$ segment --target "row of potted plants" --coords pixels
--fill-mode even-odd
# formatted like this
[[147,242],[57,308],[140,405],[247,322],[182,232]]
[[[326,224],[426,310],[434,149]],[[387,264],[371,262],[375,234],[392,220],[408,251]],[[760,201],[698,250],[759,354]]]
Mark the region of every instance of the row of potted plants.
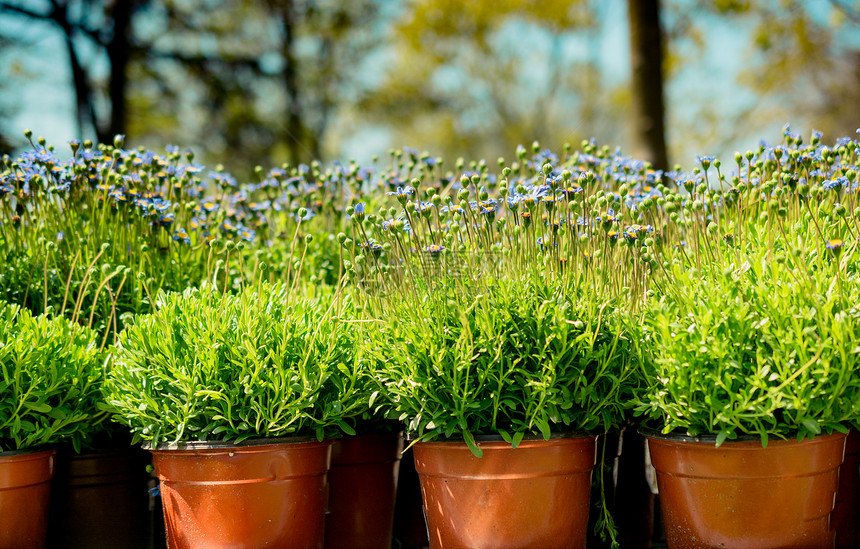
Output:
[[[387,464],[377,472],[392,491],[398,424],[406,431],[421,481],[431,547],[584,546],[592,476],[599,433],[618,432],[634,415],[651,442],[670,548],[705,545],[830,547],[845,528],[832,528],[830,519],[848,430],[858,422],[856,238],[856,142],[844,139],[827,148],[815,133],[809,145],[787,129],[784,144],[736,155],[736,174],[724,175],[720,161],[704,156],[692,172],[666,174],[589,142],[559,158],[535,146],[492,174],[485,163],[460,164],[443,175],[440,160],[408,150],[393,153],[388,169],[285,167],[240,190],[222,171],[212,172],[219,189],[207,196],[192,162],[111,147],[82,146],[68,165],[59,165],[44,146],[22,160],[5,162],[3,245],[9,259],[30,269],[5,278],[6,298],[48,315],[39,322],[92,325],[86,348],[98,356],[97,403],[75,400],[94,418],[110,415],[153,453],[172,547],[232,544],[312,547],[347,539],[351,548],[369,516],[344,507],[345,533],[323,519],[326,506],[337,516],[337,466]],[[50,393],[28,388],[4,366],[9,406],[51,418],[69,405],[25,406],[14,398]],[[222,240],[242,215],[289,236]],[[11,423],[4,451],[67,440],[69,432],[23,442],[28,427]],[[369,433],[387,441],[388,447],[369,459],[353,455],[352,436]],[[223,233],[167,235],[179,212]],[[600,502],[598,526],[611,540],[616,535],[606,503]],[[240,502],[239,493],[264,503],[257,511]],[[116,251],[99,240],[113,236],[126,244]],[[331,463],[331,500],[326,504],[326,473]],[[251,193],[265,193],[268,203],[249,202]],[[28,314],[15,308],[9,327]],[[311,528],[300,536],[291,517]],[[698,464],[713,453],[720,466]],[[66,238],[72,233],[96,235],[91,240]],[[779,476],[795,479],[781,493]],[[390,538],[390,521],[377,529]],[[125,272],[140,264],[141,277]],[[315,459],[303,465],[294,454]]]

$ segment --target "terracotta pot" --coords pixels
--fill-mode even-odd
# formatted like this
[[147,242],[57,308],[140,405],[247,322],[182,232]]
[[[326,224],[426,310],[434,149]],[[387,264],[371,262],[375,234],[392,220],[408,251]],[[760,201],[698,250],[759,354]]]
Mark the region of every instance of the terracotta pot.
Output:
[[228,548],[232,549],[270,547],[289,549],[322,548],[327,491],[326,473],[329,465],[331,442],[299,441],[295,439],[272,439],[260,441],[250,441],[240,446],[229,446],[217,443],[188,443],[180,449],[166,449],[162,447],[152,451],[155,472],[159,480],[167,533],[167,546],[173,549]]
[[149,457],[137,447],[121,450],[77,455],[70,453],[59,453],[57,461],[57,469],[51,503],[52,510],[49,543],[51,547],[70,549],[147,549],[151,544],[148,528],[149,520],[146,465]]
[[401,435],[396,432],[358,435],[334,440],[332,445],[331,464],[328,475],[329,487],[329,497],[328,512],[326,516],[325,547],[329,549],[387,549],[391,547],[395,499],[400,456],[403,447]]
[[431,548],[501,549],[531,547],[547,549],[585,547],[592,470],[595,463],[595,438],[590,436],[566,437],[547,440],[525,440],[515,449],[497,437],[476,437],[484,456],[476,458],[464,442],[417,442],[414,447],[415,464],[420,478]]
[[853,430],[847,435],[845,457],[840,469],[839,484],[835,505],[832,515],[832,525],[836,532],[836,549],[855,549],[860,546],[860,432]]
[[45,548],[48,521],[51,481],[54,474],[55,458],[55,449],[35,452],[25,452],[13,451],[0,453],[0,549],[37,548]]
[[845,444],[845,434],[833,434],[799,442],[795,440],[771,440],[764,449],[759,439],[727,442],[717,448],[713,437],[696,438],[664,436],[652,431],[643,430],[648,438],[652,461],[656,470],[668,548],[673,549],[729,547],[735,549],[791,548],[796,549],[828,549],[834,546],[835,535],[830,523]]

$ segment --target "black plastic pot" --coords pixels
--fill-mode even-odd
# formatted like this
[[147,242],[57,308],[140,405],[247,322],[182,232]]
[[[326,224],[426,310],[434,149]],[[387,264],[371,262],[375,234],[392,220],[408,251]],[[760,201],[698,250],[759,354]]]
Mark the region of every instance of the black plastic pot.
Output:
[[394,537],[397,547],[404,549],[421,549],[429,546],[427,525],[424,515],[419,477],[415,468],[412,448],[403,452],[400,464],[394,518]]
[[51,513],[48,546],[66,549],[148,549],[152,546],[146,466],[148,462],[148,455],[138,448],[129,447],[118,450],[76,455],[68,451],[61,452],[58,458],[51,503]]

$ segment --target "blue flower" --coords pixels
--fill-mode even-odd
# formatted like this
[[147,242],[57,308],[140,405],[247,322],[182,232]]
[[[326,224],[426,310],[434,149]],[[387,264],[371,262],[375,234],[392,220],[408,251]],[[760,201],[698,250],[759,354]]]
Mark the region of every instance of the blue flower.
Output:
[[707,171],[714,162],[716,160],[716,156],[707,156],[709,155],[701,156],[697,155],[697,159],[704,169]]
[[395,191],[387,192],[386,195],[395,197],[401,202],[405,202],[410,195],[414,193],[414,187],[408,186],[399,186]]
[[826,190],[838,191],[843,188],[848,188],[850,185],[850,183],[846,176],[841,176],[834,179],[826,180],[822,183],[822,187]]
[[437,244],[432,244],[434,245],[427,246],[424,250],[424,252],[434,255],[438,254],[445,250],[445,247]]
[[582,187],[577,184],[573,184],[564,189],[560,189],[561,194],[568,198],[572,198],[575,195],[583,192]]
[[209,172],[209,178],[212,179],[222,187],[227,188],[227,187],[234,188],[238,185],[236,179],[230,175],[225,173],[213,172]]
[[255,231],[243,226],[238,232],[239,237],[243,240],[251,242],[257,237]]
[[638,232],[634,226],[629,226],[624,228],[623,233],[624,238],[630,241],[635,241],[638,236]]
[[531,190],[530,194],[537,198],[543,198],[549,194],[552,190],[550,186],[545,184],[534,186]]
[[799,133],[793,132],[791,131],[790,124],[786,124],[783,129],[783,134],[787,141],[800,141],[801,137]]
[[836,252],[840,251],[844,244],[843,240],[839,239],[831,239],[826,242],[825,247],[829,250]]
[[383,247],[378,243],[372,240],[368,240],[362,243],[359,243],[359,247],[365,251],[369,251],[377,255],[383,251]]
[[172,238],[174,241],[178,241],[183,243],[187,245],[191,245],[191,241],[187,232],[184,228],[179,228],[174,231]]

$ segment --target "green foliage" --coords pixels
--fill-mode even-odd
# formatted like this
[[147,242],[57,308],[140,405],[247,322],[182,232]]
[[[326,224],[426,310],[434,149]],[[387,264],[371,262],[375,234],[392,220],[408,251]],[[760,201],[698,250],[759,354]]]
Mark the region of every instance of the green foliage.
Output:
[[293,282],[310,272],[310,281],[336,283],[340,269],[339,247],[332,236],[324,237],[342,223],[341,193],[352,186],[361,187],[359,170],[321,169],[317,162],[299,177],[299,170],[286,165],[257,175],[262,182],[241,184],[219,167],[203,176],[204,167],[194,162],[194,153],[170,149],[167,153],[121,149],[122,135],[112,145],[72,144],[73,158],[64,161],[39,138],[16,159],[0,159],[0,252],[6,261],[0,262],[0,298],[38,313],[49,311],[93,328],[103,336],[102,345],[123,328],[125,316],[151,312],[152,298],[160,291],[180,291],[207,281],[218,266],[221,284],[234,292],[254,278],[260,262],[267,262],[269,281]]
[[648,371],[649,387],[639,398],[638,411],[663,426],[664,432],[677,431],[692,435],[717,434],[717,445],[743,434],[759,435],[764,445],[769,437],[785,438],[796,433],[799,439],[833,431],[845,432],[847,423],[860,415],[860,379],[857,375],[860,358],[860,316],[855,288],[851,297],[842,295],[835,284],[812,289],[793,281],[786,266],[764,262],[749,264],[724,276],[700,277],[688,273],[678,274],[679,287],[654,300],[645,318],[651,344],[646,348],[654,363]]
[[630,398],[636,353],[631,351],[634,344],[621,332],[617,314],[609,303],[587,298],[581,288],[552,284],[526,276],[499,281],[498,285],[467,289],[438,286],[421,299],[406,300],[384,312],[383,327],[365,342],[382,364],[379,374],[381,389],[391,399],[393,410],[419,441],[440,437],[462,436],[476,455],[481,455],[472,435],[498,433],[515,447],[527,433],[547,437],[558,431],[588,431],[609,429],[622,419],[625,401]]
[[35,448],[43,445],[69,441],[78,452],[92,439],[106,415],[98,409],[103,379],[103,354],[98,351],[95,333],[61,318],[34,317],[26,310],[0,303],[0,451]]
[[220,440],[236,442],[249,438],[315,434],[319,439],[342,432],[354,433],[347,421],[368,411],[367,380],[354,361],[354,342],[347,324],[336,318],[344,305],[338,300],[298,298],[284,285],[263,284],[231,296],[209,285],[179,293],[159,296],[156,313],[139,317],[122,335],[115,351],[115,362],[105,386],[106,400],[114,414],[114,420],[129,426],[136,440],[148,440],[154,444],[198,440]]

